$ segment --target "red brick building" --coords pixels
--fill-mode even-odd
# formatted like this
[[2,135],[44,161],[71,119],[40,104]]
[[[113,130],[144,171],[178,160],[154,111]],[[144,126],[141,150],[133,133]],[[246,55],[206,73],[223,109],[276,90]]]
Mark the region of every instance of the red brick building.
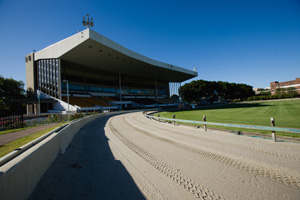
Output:
[[287,89],[290,88],[295,88],[295,90],[299,95],[300,93],[300,78],[297,78],[294,80],[282,82],[274,81],[276,82],[271,82],[270,85],[271,94],[274,95],[276,93],[276,89],[279,88]]

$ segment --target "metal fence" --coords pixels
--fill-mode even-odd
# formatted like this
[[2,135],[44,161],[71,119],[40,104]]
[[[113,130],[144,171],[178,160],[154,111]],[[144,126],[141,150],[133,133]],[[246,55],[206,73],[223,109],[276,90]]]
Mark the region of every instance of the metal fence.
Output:
[[164,121],[173,122],[175,126],[175,122],[179,122],[195,124],[203,124],[204,126],[205,132],[207,129],[207,125],[213,125],[217,126],[230,127],[241,128],[250,129],[265,130],[272,131],[272,140],[276,142],[276,131],[283,132],[296,133],[300,133],[300,129],[294,128],[289,128],[275,127],[275,120],[272,116],[271,119],[271,127],[263,126],[250,125],[236,124],[232,124],[213,122],[207,122],[206,120],[206,116],[203,116],[203,121],[196,121],[179,119],[175,119],[176,117],[177,116],[173,115],[173,119],[169,118],[160,117],[158,113],[158,117],[151,115],[156,112],[158,111],[152,111],[151,114],[147,114],[147,112],[144,112],[145,116],[150,119],[155,119],[159,121]]
[[89,114],[85,113],[81,113],[73,114],[75,113],[71,113],[69,114],[52,114],[42,115],[25,119],[24,120],[25,125],[23,126],[29,127],[43,125],[53,123],[57,123],[66,122],[72,120],[81,118],[86,116],[87,115]]
[[266,130],[273,131],[288,132],[295,133],[300,133],[300,129],[292,128],[273,127],[250,125],[235,124],[219,123],[215,122],[197,121],[187,120],[170,118],[158,117],[157,117],[150,115],[145,115],[149,118],[153,118],[154,119],[167,121],[174,122],[181,122],[195,124],[199,124],[212,125],[230,127],[242,128],[251,129]]
[[0,131],[3,131],[16,129],[20,128],[37,126],[54,123],[58,123],[65,122],[76,119],[84,117],[89,114],[85,113],[79,113],[77,114],[52,114],[33,116],[25,116],[21,114],[19,115],[14,115],[10,116],[0,117]]
[[20,128],[23,128],[24,126],[24,119],[22,114],[18,114],[20,115],[14,115],[2,117],[0,117],[0,131],[9,130]]

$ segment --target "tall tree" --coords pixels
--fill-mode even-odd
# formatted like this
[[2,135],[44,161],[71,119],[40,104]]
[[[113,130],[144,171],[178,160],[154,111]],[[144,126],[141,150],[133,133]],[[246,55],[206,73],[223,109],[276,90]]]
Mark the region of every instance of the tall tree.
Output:
[[198,81],[193,81],[184,85],[179,88],[179,93],[182,99],[187,102],[199,102],[201,98],[206,98],[211,100],[209,101],[213,101],[216,100],[220,97],[223,97],[225,99],[246,99],[246,98],[254,95],[253,87],[245,84],[241,84],[231,83],[219,81],[217,82],[213,81],[197,80]]
[[16,114],[18,111],[18,102],[15,101],[18,99],[24,99],[25,97],[24,83],[21,81],[17,81],[11,78],[4,78],[4,77],[0,75],[0,115],[5,115]]

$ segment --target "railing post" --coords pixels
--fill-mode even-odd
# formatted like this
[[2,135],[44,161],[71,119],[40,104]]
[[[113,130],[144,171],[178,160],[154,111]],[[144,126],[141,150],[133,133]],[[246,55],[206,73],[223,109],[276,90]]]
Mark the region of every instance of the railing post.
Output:
[[[176,117],[175,113],[173,116],[173,119],[177,118]],[[173,121],[174,123],[174,127],[175,125],[175,120]]]
[[[207,125],[205,123],[204,126],[205,131],[207,131]],[[203,121],[206,122],[206,116],[203,116]]]
[[[160,122],[160,118],[158,118],[159,123]],[[158,117],[160,117],[160,114],[158,114]]]
[[[273,117],[270,118],[271,126],[275,127],[275,118]],[[272,139],[275,143],[276,141],[276,132],[274,131],[272,131]]]

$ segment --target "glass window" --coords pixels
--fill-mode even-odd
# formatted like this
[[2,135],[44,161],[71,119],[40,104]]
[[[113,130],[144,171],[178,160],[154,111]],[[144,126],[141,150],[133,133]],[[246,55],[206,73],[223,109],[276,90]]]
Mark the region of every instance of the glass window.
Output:
[[131,89],[130,92],[132,94],[141,94],[141,90],[135,89]]
[[38,82],[40,88],[41,82],[41,61],[38,61]]
[[117,89],[116,91],[116,88],[106,88],[104,86],[102,91],[104,92],[111,93],[116,93]]
[[161,90],[157,92],[159,92],[159,94],[164,95],[162,94],[166,94],[166,92]]
[[[85,90],[84,86],[75,84],[70,84],[69,82],[69,84],[68,88],[69,86],[69,91],[83,91]],[[61,86],[62,90],[67,91],[67,83],[63,82],[62,81]]]
[[101,87],[93,86],[86,86],[88,87],[88,91],[91,92],[101,92],[102,90],[102,88]]

